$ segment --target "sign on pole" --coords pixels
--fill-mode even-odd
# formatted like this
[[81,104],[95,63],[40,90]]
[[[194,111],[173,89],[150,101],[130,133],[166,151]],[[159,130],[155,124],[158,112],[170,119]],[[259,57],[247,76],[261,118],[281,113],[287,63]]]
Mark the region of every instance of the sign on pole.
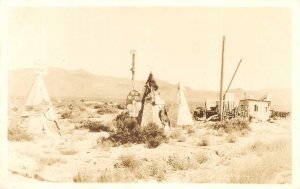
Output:
[[36,63],[34,66],[34,72],[37,74],[42,75],[46,75],[47,73],[47,69],[46,65],[40,63]]
[[136,90],[132,90],[128,95],[126,101],[126,107],[128,110],[131,117],[138,117],[139,112],[142,106],[141,100],[141,96],[139,92]]

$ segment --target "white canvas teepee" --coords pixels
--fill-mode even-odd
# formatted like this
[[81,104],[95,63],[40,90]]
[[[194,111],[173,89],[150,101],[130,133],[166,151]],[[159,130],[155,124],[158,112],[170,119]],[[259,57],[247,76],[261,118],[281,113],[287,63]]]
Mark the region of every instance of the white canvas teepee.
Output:
[[177,100],[178,106],[178,110],[177,125],[194,125],[194,124],[189,108],[184,94],[183,89],[180,85],[179,83],[178,85]]
[[37,74],[35,81],[32,86],[23,110],[21,116],[21,122],[16,124],[26,130],[30,133],[39,133],[43,132],[47,134],[57,135],[61,135],[60,128],[56,113],[55,113],[49,96],[45,85],[43,81],[43,77],[46,73],[46,68],[38,65],[35,69],[35,73]]

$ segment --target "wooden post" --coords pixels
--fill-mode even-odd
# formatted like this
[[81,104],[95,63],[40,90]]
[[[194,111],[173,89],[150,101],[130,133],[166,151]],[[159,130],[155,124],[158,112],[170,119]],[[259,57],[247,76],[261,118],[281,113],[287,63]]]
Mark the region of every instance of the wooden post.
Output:
[[134,91],[135,88],[135,55],[136,51],[135,50],[131,50],[132,58],[132,66],[131,70],[132,74],[132,85]]
[[223,121],[223,77],[224,61],[224,50],[225,40],[225,36],[223,36],[222,51],[221,67],[221,71],[220,86],[220,93],[219,100],[220,104],[219,106],[220,110],[219,108],[220,121]]
[[225,93],[224,92],[223,98],[225,101],[225,97],[227,93],[228,92],[234,78],[240,65],[242,61],[242,59],[240,59],[240,60],[237,67],[236,68],[235,72],[234,73],[228,86]]

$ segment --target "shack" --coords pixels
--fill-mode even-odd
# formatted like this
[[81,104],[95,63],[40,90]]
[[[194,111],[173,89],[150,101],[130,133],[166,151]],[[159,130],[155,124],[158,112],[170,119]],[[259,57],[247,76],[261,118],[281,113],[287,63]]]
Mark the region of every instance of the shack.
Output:
[[270,109],[271,101],[270,96],[266,96],[268,97],[262,99],[256,100],[258,99],[253,99],[252,97],[245,99],[240,100],[240,106],[245,109],[247,113],[247,117],[248,117],[250,121],[263,122],[265,122],[269,120],[271,113]]

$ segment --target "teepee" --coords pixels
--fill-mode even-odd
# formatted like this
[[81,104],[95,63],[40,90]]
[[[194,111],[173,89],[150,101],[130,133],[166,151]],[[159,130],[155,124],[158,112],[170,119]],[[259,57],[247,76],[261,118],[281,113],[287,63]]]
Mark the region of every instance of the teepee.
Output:
[[189,108],[184,94],[183,89],[180,85],[179,83],[178,85],[177,100],[178,112],[177,121],[177,125],[194,125],[194,124]]
[[36,65],[35,70],[36,78],[32,86],[20,116],[19,117],[19,121],[17,121],[16,125],[27,131],[29,133],[38,134],[42,132],[51,135],[51,134],[56,136],[61,135],[60,128],[57,116],[54,110],[49,96],[45,85],[43,79],[43,75],[45,75],[47,71],[45,66],[40,65]]
[[145,126],[149,123],[152,122],[156,124],[161,127],[165,127],[166,126],[170,127],[170,123],[165,106],[165,101],[161,98],[159,93],[158,90],[158,86],[155,81],[153,77],[152,73],[150,73],[146,83],[145,86],[145,90],[142,99],[142,107],[139,113],[138,120],[138,121],[141,126]]

